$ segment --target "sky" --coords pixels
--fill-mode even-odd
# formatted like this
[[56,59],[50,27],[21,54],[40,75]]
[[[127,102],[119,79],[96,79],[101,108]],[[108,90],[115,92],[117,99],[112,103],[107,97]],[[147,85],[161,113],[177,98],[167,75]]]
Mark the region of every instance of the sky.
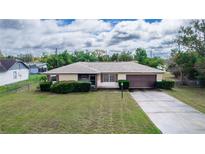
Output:
[[186,25],[189,21],[185,20],[178,20],[144,19],[100,19],[76,20],[78,19],[50,20],[42,19],[40,20],[0,20],[0,50],[6,55],[15,55],[27,53],[30,53],[36,56],[40,56],[43,52],[54,53],[57,47],[59,52],[64,50],[73,51],[84,50],[88,51],[99,50],[106,50],[110,54],[118,52],[127,51],[133,52],[138,48],[145,48],[148,52],[148,56],[151,52],[155,56],[166,57],[170,55],[170,50],[175,47],[173,40],[176,36],[180,26]]

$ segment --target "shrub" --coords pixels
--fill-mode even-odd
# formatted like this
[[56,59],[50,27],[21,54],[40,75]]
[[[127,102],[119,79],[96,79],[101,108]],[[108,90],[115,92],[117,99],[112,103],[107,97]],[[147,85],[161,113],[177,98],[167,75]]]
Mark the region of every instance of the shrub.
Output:
[[48,81],[48,79],[46,75],[44,75],[40,77],[40,81],[43,82],[44,82]]
[[205,87],[205,76],[201,75],[199,77],[198,75],[199,86],[201,87]]
[[43,91],[50,91],[50,90],[52,83],[53,82],[47,81],[45,82],[41,82],[39,86],[40,86],[40,90]]
[[122,82],[123,84],[123,89],[129,89],[129,81],[127,80],[118,80],[118,84],[120,89],[122,88],[121,85]]
[[163,81],[157,81],[156,84],[156,88],[165,89],[172,89],[174,87],[175,83],[175,81],[161,80]]
[[89,82],[80,81],[75,84],[75,88],[77,92],[86,92],[90,91],[91,85],[91,83]]
[[65,93],[76,92],[88,92],[90,90],[90,86],[91,86],[90,82],[85,82],[69,81],[59,81],[61,82],[57,82],[51,86],[51,92],[58,93],[67,94]]

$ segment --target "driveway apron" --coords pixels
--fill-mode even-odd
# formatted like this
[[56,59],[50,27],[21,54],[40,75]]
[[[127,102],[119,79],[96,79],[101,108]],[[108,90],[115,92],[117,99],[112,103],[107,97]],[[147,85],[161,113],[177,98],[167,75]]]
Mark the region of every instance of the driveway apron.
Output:
[[169,95],[163,92],[157,91],[152,91],[146,90],[148,91],[137,91],[131,92],[132,97],[134,98],[139,105],[144,111],[155,125],[163,132],[161,133],[170,134],[200,134],[205,133],[205,114],[204,114],[200,112],[188,105]]

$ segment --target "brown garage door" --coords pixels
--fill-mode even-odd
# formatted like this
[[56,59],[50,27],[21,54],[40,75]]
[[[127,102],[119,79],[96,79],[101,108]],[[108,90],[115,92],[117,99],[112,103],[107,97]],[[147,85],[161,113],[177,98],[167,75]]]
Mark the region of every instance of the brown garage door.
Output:
[[129,80],[130,84],[130,88],[154,88],[155,83],[156,79],[156,75],[127,75],[127,80]]

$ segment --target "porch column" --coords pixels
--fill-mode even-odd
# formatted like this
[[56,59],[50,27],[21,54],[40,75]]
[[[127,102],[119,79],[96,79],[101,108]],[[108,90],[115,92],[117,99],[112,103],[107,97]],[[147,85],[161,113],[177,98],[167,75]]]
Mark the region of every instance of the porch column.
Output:
[[47,76],[48,81],[52,80],[51,79],[50,75],[48,73]]

